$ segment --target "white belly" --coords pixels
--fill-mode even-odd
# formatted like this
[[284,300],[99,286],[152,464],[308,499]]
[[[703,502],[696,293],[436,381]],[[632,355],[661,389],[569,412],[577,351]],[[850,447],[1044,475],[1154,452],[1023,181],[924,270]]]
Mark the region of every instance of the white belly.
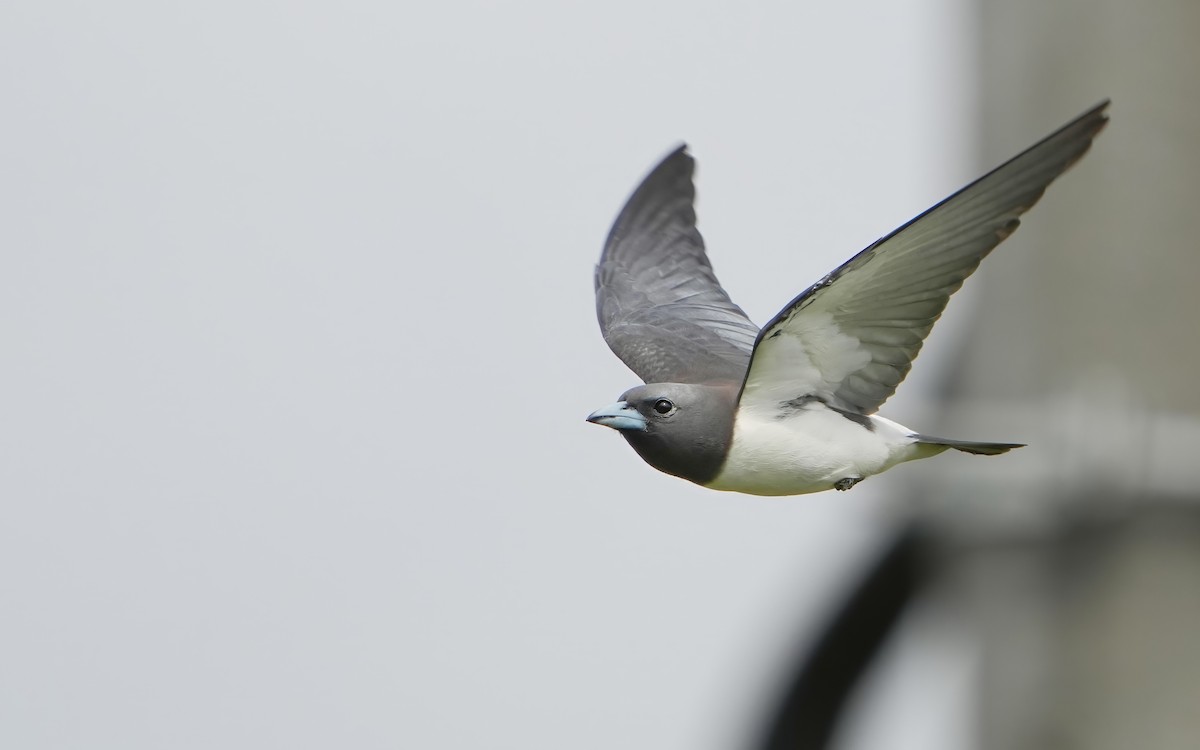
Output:
[[819,404],[814,404],[784,419],[747,413],[738,414],[729,455],[719,475],[706,486],[715,489],[761,495],[796,495],[833,489],[834,483],[847,478],[864,478],[881,472],[902,461],[916,457],[910,430],[883,418],[871,417],[873,430]]

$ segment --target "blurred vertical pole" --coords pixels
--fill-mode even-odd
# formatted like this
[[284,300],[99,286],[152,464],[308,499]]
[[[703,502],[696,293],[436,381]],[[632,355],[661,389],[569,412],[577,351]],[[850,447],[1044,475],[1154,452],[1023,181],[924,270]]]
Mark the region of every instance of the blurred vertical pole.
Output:
[[1195,748],[1200,738],[1200,507],[1200,227],[1200,46],[1200,4],[1192,0],[1117,2],[977,2],[981,148],[994,161],[1014,149],[1013,134],[1052,127],[1106,96],[1112,96],[1111,123],[1086,159],[1049,190],[1046,198],[968,286],[977,306],[968,342],[947,385],[943,434],[1026,440],[1032,446],[1000,460],[944,462],[927,511],[961,553],[934,589],[954,603],[980,641],[979,743],[982,748]]
[[[976,304],[968,335],[941,393],[945,408],[936,434],[1029,442],[1030,447],[995,459],[939,460],[939,470],[922,472],[913,523],[853,588],[821,637],[811,643],[757,748],[835,747],[854,691],[896,629],[903,644],[905,610],[924,606],[951,619],[976,652],[972,662],[978,675],[975,745],[982,750],[1192,750],[1200,745],[1200,234],[1200,45],[1200,3],[1190,0],[1113,3],[978,0],[976,7],[981,168],[992,166],[1027,143],[1013,134],[1046,132],[1108,96],[1111,122],[1079,165],[1058,181],[960,294]],[[934,711],[912,721],[939,721]]]
[[[1199,486],[1200,462],[1192,459],[1200,413],[1200,293],[1200,240],[1196,213],[1200,200],[1200,50],[1194,40],[1200,29],[1200,4],[1187,0],[1154,0],[1139,4],[1019,1],[978,4],[979,121],[974,129],[991,164],[1021,145],[1014,133],[1049,129],[1106,96],[1112,96],[1111,123],[1087,157],[1048,191],[1045,200],[1022,219],[1022,228],[991,256],[963,292],[978,304],[967,345],[946,391],[952,406],[946,419],[974,434],[984,425],[991,436],[997,418],[1002,432],[1037,444],[1002,467],[994,461],[988,467],[1008,491],[1014,487],[1011,466],[1019,462],[1027,489],[1053,492],[1060,484],[1076,490],[1082,477],[1107,490],[1188,492]],[[978,462],[958,462],[946,469],[974,477]],[[1049,434],[1030,435],[1040,424]]]

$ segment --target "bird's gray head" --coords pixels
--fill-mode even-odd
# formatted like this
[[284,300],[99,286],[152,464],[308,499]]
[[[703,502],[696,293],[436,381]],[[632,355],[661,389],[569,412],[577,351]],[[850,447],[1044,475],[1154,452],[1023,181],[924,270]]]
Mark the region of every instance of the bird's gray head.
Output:
[[661,471],[704,485],[717,476],[726,458],[731,440],[738,389],[737,385],[706,385],[671,383],[652,383],[633,388],[623,394],[618,402],[593,413],[586,420],[618,430],[645,461]]

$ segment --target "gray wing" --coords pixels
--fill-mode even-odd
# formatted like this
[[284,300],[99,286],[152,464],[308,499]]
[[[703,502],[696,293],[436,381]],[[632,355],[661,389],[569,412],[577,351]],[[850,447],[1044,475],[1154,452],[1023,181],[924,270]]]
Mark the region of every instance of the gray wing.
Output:
[[744,378],[758,330],[741,309],[733,303],[717,281],[696,226],[693,183],[694,161],[682,145],[654,168],[628,200],[611,229],[594,276],[598,320],[607,345],[645,382],[739,382]]
[[738,407],[777,411],[782,403],[802,397],[818,397],[833,407],[861,414],[872,414],[892,394],[909,370],[925,339],[950,298],[988,253],[1019,226],[1018,217],[1035,204],[1049,184],[1086,153],[1092,141],[1106,123],[1107,100],[1048,137],[862,251],[792,301],[759,334]]

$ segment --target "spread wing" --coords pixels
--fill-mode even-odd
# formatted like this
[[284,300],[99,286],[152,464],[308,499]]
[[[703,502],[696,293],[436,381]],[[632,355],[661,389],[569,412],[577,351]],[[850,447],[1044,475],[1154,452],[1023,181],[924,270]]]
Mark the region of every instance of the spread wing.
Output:
[[891,395],[907,374],[925,339],[950,297],[990,251],[1018,227],[1018,217],[1034,205],[1050,183],[1086,153],[1092,141],[1106,123],[1107,100],[1053,134],[857,254],[791,302],[759,334],[738,407],[777,410],[787,403],[816,398],[835,408],[859,414],[872,414]]
[[739,382],[744,378],[758,330],[741,309],[733,303],[717,281],[695,223],[693,174],[695,162],[682,145],[654,168],[628,200],[611,229],[595,274],[596,307],[601,330],[608,345],[644,382]]

